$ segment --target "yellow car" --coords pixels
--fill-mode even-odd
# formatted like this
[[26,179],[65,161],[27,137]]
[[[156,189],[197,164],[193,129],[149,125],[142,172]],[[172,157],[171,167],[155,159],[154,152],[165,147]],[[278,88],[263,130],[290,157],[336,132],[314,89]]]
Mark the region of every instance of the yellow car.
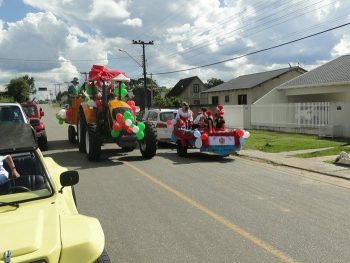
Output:
[[[50,263],[54,262],[69,263],[81,263],[88,262],[109,263],[110,259],[104,249],[105,240],[103,231],[98,219],[78,214],[76,206],[73,186],[80,180],[77,171],[69,171],[55,163],[53,159],[43,156],[37,146],[33,130],[29,124],[12,123],[0,124],[0,221],[1,236],[0,241],[0,262],[11,263],[19,262],[38,263]],[[16,169],[20,176],[16,177],[11,174]],[[11,155],[15,167],[11,163],[7,155]]]

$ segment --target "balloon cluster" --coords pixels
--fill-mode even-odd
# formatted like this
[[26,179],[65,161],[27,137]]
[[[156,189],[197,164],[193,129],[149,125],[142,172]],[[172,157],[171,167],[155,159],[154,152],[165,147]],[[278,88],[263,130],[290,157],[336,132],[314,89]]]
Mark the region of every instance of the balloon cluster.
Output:
[[131,100],[127,102],[127,103],[130,107],[132,110],[132,111],[134,114],[139,112],[140,110],[140,108],[139,107],[135,105],[135,101]]
[[66,111],[65,109],[61,109],[56,115],[56,119],[58,120],[59,125],[62,125],[65,121],[67,118]]
[[123,98],[128,94],[125,83],[121,83],[120,86],[115,88],[114,90],[114,94],[115,96],[119,96],[119,88],[121,92],[121,97]]
[[204,145],[208,145],[209,141],[208,143],[209,137],[207,133],[201,133],[200,131],[196,130],[195,129],[193,134],[196,139],[195,142],[195,146],[196,148],[200,148]]
[[113,130],[111,131],[111,135],[114,139],[115,138],[119,136],[122,130],[125,130],[128,134],[132,134],[132,133],[136,134],[136,136],[138,140],[142,140],[144,138],[144,134],[145,124],[142,122],[138,122],[137,125],[133,122],[135,121],[134,117],[132,113],[128,111],[125,111],[124,114],[118,113],[116,116],[116,121],[113,126]]

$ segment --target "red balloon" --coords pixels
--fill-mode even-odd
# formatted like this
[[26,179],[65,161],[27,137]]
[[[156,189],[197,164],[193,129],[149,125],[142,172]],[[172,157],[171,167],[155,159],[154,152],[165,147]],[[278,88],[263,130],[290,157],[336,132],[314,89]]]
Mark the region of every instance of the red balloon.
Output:
[[122,122],[123,124],[123,115],[120,113],[119,112],[116,116],[116,118],[117,122],[121,124]]
[[207,133],[203,133],[201,136],[202,141],[204,141],[208,140],[208,134]]
[[131,106],[130,106],[132,110],[134,113],[135,115],[136,108],[137,107],[133,105]]
[[172,120],[170,119],[166,121],[166,122],[168,126],[172,125]]
[[114,130],[118,131],[122,129],[122,125],[121,124],[117,122],[118,123],[114,123],[113,127],[113,131]]
[[131,100],[126,103],[131,107],[135,106],[135,101]]
[[126,131],[128,134],[132,134],[133,132],[132,128],[128,127],[126,130]]
[[241,137],[244,135],[244,131],[242,130],[238,130],[237,133],[238,136]]

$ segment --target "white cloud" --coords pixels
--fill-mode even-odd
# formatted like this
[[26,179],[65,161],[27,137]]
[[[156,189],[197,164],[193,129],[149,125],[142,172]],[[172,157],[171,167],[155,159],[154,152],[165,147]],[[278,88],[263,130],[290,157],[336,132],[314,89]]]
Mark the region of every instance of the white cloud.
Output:
[[128,19],[122,22],[123,25],[126,25],[134,27],[142,27],[142,20],[138,18],[133,18],[135,19]]
[[[151,4],[141,0],[23,0],[23,2],[44,12],[33,14],[8,26],[0,24],[0,57],[9,56],[16,58],[47,58],[51,63],[41,63],[13,62],[0,65],[0,70],[8,72],[36,72],[63,79],[68,77],[58,73],[64,71],[62,64],[58,59],[63,57],[69,64],[69,72],[89,70],[92,64],[97,63],[117,68],[136,76],[142,75],[142,69],[129,57],[117,50],[120,48],[125,50],[138,60],[142,54],[142,48],[138,45],[131,45],[132,39],[148,41],[155,40],[155,45],[146,47],[147,73],[163,72],[189,68],[224,60],[311,34],[348,21],[349,17],[345,18],[350,6],[350,2],[345,0],[331,1],[308,0],[272,1],[241,0],[237,1],[227,0],[181,0],[173,1],[153,0]],[[347,27],[335,31],[283,47],[229,62],[212,67],[166,75],[154,75],[157,82],[162,85],[173,86],[179,79],[198,74],[205,81],[213,76],[228,81],[235,76],[287,66],[289,62],[300,62],[308,69],[342,54],[349,53],[349,36],[346,32]]]
[[350,36],[348,33],[347,35],[343,35],[343,36],[340,40],[338,44],[335,45],[331,53],[333,57],[337,57],[339,56],[346,55],[350,54]]

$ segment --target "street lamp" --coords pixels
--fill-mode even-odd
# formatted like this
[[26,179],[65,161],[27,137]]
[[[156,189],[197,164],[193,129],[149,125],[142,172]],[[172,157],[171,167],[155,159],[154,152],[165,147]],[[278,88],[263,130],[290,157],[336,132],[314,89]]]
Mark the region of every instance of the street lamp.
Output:
[[133,60],[138,64],[138,66],[142,68],[143,66],[132,56],[126,51],[122,49],[118,49],[119,51],[125,53]]

